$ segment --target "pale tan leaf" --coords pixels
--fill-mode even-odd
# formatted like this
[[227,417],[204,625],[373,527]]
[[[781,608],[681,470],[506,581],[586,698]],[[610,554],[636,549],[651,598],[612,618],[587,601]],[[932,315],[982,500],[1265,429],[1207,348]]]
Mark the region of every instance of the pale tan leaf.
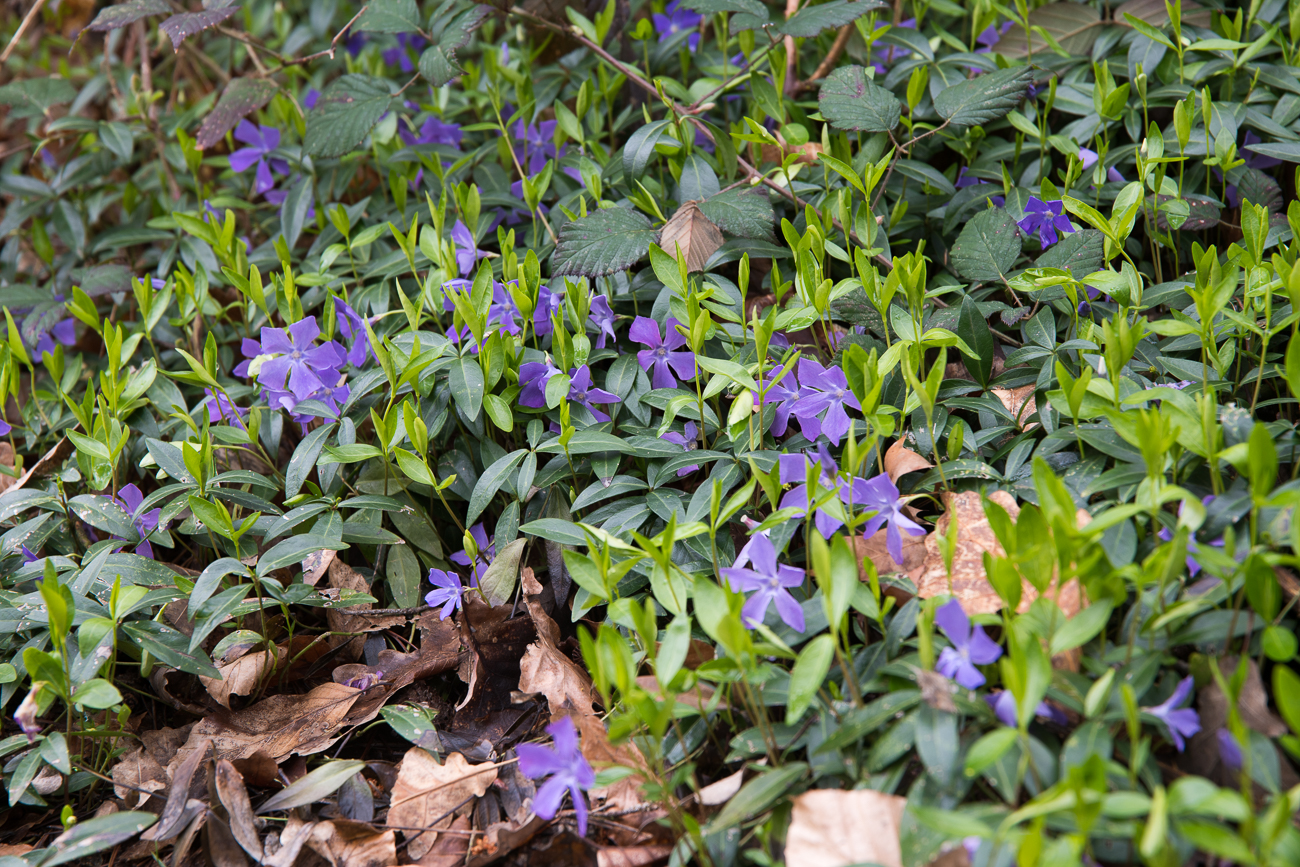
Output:
[[[327,621],[332,632],[361,633],[385,629],[405,624],[406,618],[401,615],[369,615],[364,612],[372,607],[370,603],[342,609],[327,608]],[[370,586],[366,579],[342,561],[336,559],[328,564],[329,587],[336,590],[349,590],[369,594]],[[350,639],[344,636],[332,636],[331,647],[348,643],[347,653],[353,659],[360,658],[365,640],[359,636]]]
[[412,858],[419,859],[430,850],[437,838],[437,830],[450,827],[453,813],[469,798],[481,797],[497,776],[496,766],[490,762],[471,766],[461,753],[450,754],[445,764],[439,764],[424,748],[412,747],[404,756],[399,767],[397,780],[392,791],[387,823],[391,827],[429,829],[415,837],[410,831],[403,832],[408,840],[407,850]]
[[336,819],[317,823],[305,845],[334,867],[392,867],[397,864],[395,832],[391,830],[379,831],[364,823]]
[[739,789],[743,783],[744,773],[743,769],[700,789],[698,797],[701,804],[707,806],[718,806],[728,801]]
[[[883,528],[868,538],[853,537],[858,559],[869,558],[879,574],[898,572],[911,573],[919,568],[925,561],[927,536],[914,536],[907,533],[901,533],[903,560],[901,564],[895,561],[887,546],[887,530]],[[865,581],[865,570],[861,574]]]
[[267,650],[246,654],[230,662],[217,666],[217,670],[221,673],[221,678],[217,679],[199,676],[199,680],[213,698],[223,706],[229,708],[231,695],[247,696],[253,694],[271,675],[284,660],[285,653],[278,648],[276,653]]
[[668,846],[628,846],[624,847],[613,847],[602,849],[597,852],[597,867],[645,867],[667,859],[672,852],[672,848]]
[[896,483],[900,477],[911,472],[930,468],[934,465],[904,444],[904,439],[900,438],[886,452],[883,459],[884,469],[890,480]]
[[540,602],[541,586],[530,567],[524,567],[522,581],[528,609],[536,628],[538,641],[528,647],[520,663],[519,691],[529,694],[542,694],[547,700],[552,716],[557,718],[569,714],[585,715],[592,713],[593,695],[590,677],[575,663],[558,649],[559,629],[551,617],[547,615]]
[[1025,422],[1037,412],[1035,395],[1036,385],[1030,384],[1015,389],[995,388],[990,389],[991,393],[1000,401],[1011,415],[1015,418],[1017,428],[1024,430],[1028,430],[1038,426],[1036,422]]
[[865,863],[877,864],[881,867],[903,867],[899,834],[907,799],[870,790],[843,790],[821,789],[807,792],[794,798],[785,851],[786,867],[843,867]]
[[167,788],[167,771],[141,746],[133,751],[122,756],[112,768],[111,773],[114,784],[114,794],[128,804],[127,809],[134,809],[148,800],[150,793],[162,791]]
[[0,845],[0,857],[20,857],[32,851],[34,847],[28,844],[22,843],[5,843]]
[[663,227],[660,240],[660,247],[671,256],[676,256],[678,247],[686,262],[688,272],[702,271],[708,260],[724,241],[721,231],[707,218],[694,202],[685,202]]
[[255,817],[252,810],[247,790],[242,776],[229,760],[220,759],[215,768],[214,779],[218,798],[226,810],[229,818],[229,830],[240,846],[256,861],[260,861],[263,853],[261,840],[258,836]]

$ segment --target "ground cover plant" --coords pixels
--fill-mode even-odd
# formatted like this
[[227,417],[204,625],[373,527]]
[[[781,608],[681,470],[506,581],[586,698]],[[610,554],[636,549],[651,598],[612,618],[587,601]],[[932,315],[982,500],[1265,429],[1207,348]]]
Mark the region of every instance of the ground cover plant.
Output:
[[1300,865],[1297,404],[1300,393],[1300,3],[790,0],[478,4],[468,0],[8,3],[0,88],[0,394],[0,775],[0,864],[553,865]]

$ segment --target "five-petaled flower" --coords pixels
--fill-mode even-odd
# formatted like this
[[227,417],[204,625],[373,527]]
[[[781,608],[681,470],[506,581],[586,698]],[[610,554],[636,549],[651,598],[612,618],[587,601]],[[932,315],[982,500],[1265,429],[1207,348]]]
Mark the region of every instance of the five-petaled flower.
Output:
[[[76,320],[66,319],[55,324],[48,330],[37,335],[35,342],[36,353],[41,356],[45,353],[55,354],[56,342],[66,346],[70,346],[76,343],[77,335]],[[55,300],[62,300],[59,296]]]
[[798,378],[800,385],[800,395],[793,405],[791,412],[800,422],[801,431],[806,438],[813,441],[819,434],[824,434],[831,443],[837,445],[849,429],[850,421],[845,406],[860,410],[860,405],[856,397],[849,388],[846,377],[842,369],[836,366],[827,368],[812,359],[800,359],[798,367]]
[[519,381],[522,388],[518,398],[518,403],[522,406],[534,408],[543,408],[547,405],[546,396],[546,388],[550,379],[561,372],[548,357],[544,362],[527,362],[521,365],[519,371]]
[[487,323],[489,327],[494,326],[499,326],[503,332],[517,335],[522,331],[519,322],[519,309],[507,284],[499,283],[494,283],[492,301],[489,307]]
[[648,317],[638,316],[630,327],[629,335],[631,339],[648,347],[638,352],[638,360],[642,368],[651,374],[652,388],[677,388],[678,378],[689,379],[695,377],[695,356],[693,352],[679,349],[687,343],[685,336],[677,331],[678,321],[670,317],[665,324],[665,334],[661,335],[659,325]]
[[964,688],[974,689],[984,684],[987,679],[975,666],[992,664],[1003,654],[1000,646],[989,638],[981,626],[976,625],[972,628],[970,621],[959,601],[953,599],[936,610],[934,621],[948,638],[952,646],[944,648],[936,665],[936,671],[945,677],[951,678]]
[[723,574],[735,592],[753,592],[742,607],[742,619],[748,628],[753,628],[763,621],[770,603],[774,604],[781,619],[793,630],[802,633],[805,628],[805,619],[801,606],[788,590],[803,584],[804,570],[777,562],[777,551],[768,537],[759,534],[752,537],[744,549],[750,565],[748,567],[735,565],[721,569]]
[[431,116],[424,121],[418,132],[412,132],[405,129],[399,129],[399,136],[405,144],[409,146],[425,144],[439,144],[459,148],[462,136],[461,128],[458,124],[444,122],[438,118]]
[[554,818],[567,791],[572,797],[579,836],[586,836],[588,806],[583,792],[595,784],[595,772],[580,750],[577,730],[571,718],[566,716],[548,725],[546,730],[553,737],[554,749],[534,744],[521,744],[516,748],[520,772],[533,780],[550,776],[537,790],[532,807],[536,815],[547,820]]
[[593,388],[590,368],[586,365],[570,370],[571,383],[568,399],[586,408],[598,422],[605,422],[610,420],[610,415],[596,408],[595,404],[607,404],[620,402],[620,398],[616,395],[599,388]]
[[1199,717],[1195,709],[1179,707],[1188,699],[1194,684],[1194,677],[1188,676],[1180,682],[1171,696],[1159,705],[1141,708],[1165,725],[1176,748],[1181,752],[1185,746],[1184,738],[1189,737],[1200,731]]
[[445,620],[453,611],[461,608],[463,587],[458,576],[453,573],[434,568],[429,571],[428,578],[430,582],[436,588],[424,596],[426,604],[434,608],[441,606],[440,620]]
[[451,232],[451,239],[455,246],[457,263],[459,271],[462,276],[468,275],[474,268],[477,261],[487,255],[484,251],[477,249],[474,237],[462,221],[456,220]]
[[396,37],[397,45],[382,52],[383,62],[390,65],[396,64],[403,73],[410,73],[415,71],[419,51],[424,47],[427,41],[421,35],[414,33],[398,33]]
[[1037,234],[1041,245],[1044,249],[1058,242],[1058,231],[1065,234],[1073,233],[1075,230],[1068,217],[1064,215],[1063,200],[1055,200],[1046,202],[1036,197],[1030,197],[1025,207],[1025,215],[1018,223],[1019,228],[1027,235]]
[[148,537],[158,526],[161,509],[154,509],[140,514],[140,507],[145,499],[137,486],[132,483],[121,488],[116,499],[118,503],[126,512],[139,536],[140,540],[135,549],[135,553],[147,558],[153,559],[153,551]]
[[265,193],[275,185],[272,170],[285,176],[290,172],[287,161],[269,156],[280,144],[281,134],[279,130],[272,127],[258,126],[246,120],[241,121],[234,133],[234,137],[248,146],[235,151],[229,157],[230,166],[235,172],[243,173],[256,164],[255,191],[260,194]]
[[534,332],[539,336],[549,335],[553,332],[554,326],[552,317],[561,310],[563,302],[563,293],[554,291],[544,284],[539,287],[538,298],[532,321]]
[[666,7],[663,14],[657,13],[652,15],[653,26],[662,44],[680,33],[694,31],[686,39],[688,50],[693,53],[697,48],[700,38],[698,28],[703,16],[697,12],[681,7],[680,0],[673,0]]
[[605,295],[597,294],[592,300],[589,310],[589,321],[597,328],[596,348],[606,348],[607,338],[615,338],[614,325],[614,315],[608,299]]
[[[800,510],[806,516],[810,504],[808,478],[807,474],[810,467],[817,467],[817,499],[830,490],[839,491],[843,500],[840,480],[836,477],[838,466],[824,445],[816,461],[804,454],[782,454],[779,458],[779,477],[782,484],[796,484],[794,488],[784,494],[779,504],[781,509],[791,508]],[[843,521],[833,515],[823,507],[819,506],[814,517],[814,525],[819,533],[827,540],[843,525]]]
[[481,522],[470,528],[469,532],[474,541],[477,548],[477,556],[472,562],[467,551],[463,550],[450,556],[451,561],[462,566],[472,566],[470,586],[477,587],[479,581],[495,557],[496,551],[494,541],[490,542],[485,530],[484,524]]
[[292,324],[286,329],[262,327],[261,354],[276,356],[263,361],[258,372],[258,382],[276,389],[286,389],[300,402],[316,392],[338,382],[341,355],[335,346],[314,344],[321,331],[313,315]]
[[800,391],[794,370],[792,369],[782,377],[775,379],[770,375],[764,377],[759,383],[760,392],[753,392],[755,405],[761,409],[769,405],[775,406],[775,413],[770,431],[773,435],[779,437],[786,433],[791,413],[800,396]]
[[[686,421],[683,433],[672,431],[665,432],[660,438],[681,446],[687,452],[698,449],[698,428],[694,421]],[[683,477],[699,469],[699,464],[694,464],[677,469],[677,476]]]
[[856,478],[851,485],[844,485],[842,498],[846,504],[876,511],[862,528],[862,536],[871,537],[883,526],[887,527],[887,549],[894,561],[901,565],[903,561],[901,530],[913,536],[924,535],[926,530],[902,512],[899,489],[887,475],[881,474],[869,480]]

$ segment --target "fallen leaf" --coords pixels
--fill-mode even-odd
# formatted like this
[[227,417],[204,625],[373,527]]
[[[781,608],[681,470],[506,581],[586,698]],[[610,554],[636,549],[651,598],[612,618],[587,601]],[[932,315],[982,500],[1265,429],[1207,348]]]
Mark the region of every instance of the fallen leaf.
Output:
[[422,833],[403,831],[408,841],[407,850],[412,858],[419,859],[430,850],[437,838],[437,830],[450,827],[453,815],[466,801],[483,795],[497,776],[495,763],[470,765],[461,753],[450,753],[445,764],[440,764],[426,750],[413,746],[404,756],[399,766],[397,780],[392,790],[387,825],[397,828],[426,828]]
[[668,858],[672,851],[672,847],[666,846],[629,846],[627,847],[613,847],[602,849],[597,852],[597,867],[645,867]]
[[[911,573],[917,570],[924,564],[926,556],[926,541],[930,536],[914,536],[906,533],[902,534],[902,549],[903,559],[901,563],[895,561],[887,546],[887,529],[883,528],[865,539],[860,536],[854,537],[854,543],[858,559],[869,558],[879,574],[898,572]],[[866,580],[865,570],[860,570],[861,577]]]
[[[7,440],[0,443],[0,463],[11,470],[15,468],[15,453],[12,445]],[[12,488],[17,484],[19,480],[17,476],[6,473],[0,473],[0,494]]]
[[7,857],[11,856],[18,857],[22,856],[32,851],[34,847],[24,843],[18,843],[14,844],[0,844],[0,857]]
[[[467,867],[484,867],[531,841],[548,822],[534,815],[523,826],[512,822],[492,823],[481,837],[477,838],[468,850],[470,858]],[[438,867],[452,867],[439,863]]]
[[111,774],[114,784],[114,794],[120,799],[126,802],[126,809],[133,810],[149,799],[151,793],[166,790],[168,786],[166,771],[143,746],[126,754],[112,767]]
[[286,654],[277,648],[276,654],[268,650],[246,654],[228,663],[216,666],[222,678],[214,679],[199,675],[199,680],[213,698],[224,707],[230,708],[230,695],[246,696],[251,694],[263,684],[284,660]]
[[904,439],[900,438],[886,451],[883,460],[884,469],[890,480],[896,483],[900,477],[908,473],[933,467],[933,465],[918,453],[906,446]]
[[699,802],[706,806],[718,806],[728,801],[741,787],[744,777],[743,769],[700,789],[698,796]]
[[934,671],[922,669],[916,671],[918,685],[921,690],[922,700],[935,709],[955,714],[958,710],[952,697],[953,691],[953,682]]
[[317,823],[306,843],[309,848],[334,867],[390,867],[397,864],[394,830],[379,831],[364,823],[336,820]]
[[36,793],[43,796],[51,794],[61,788],[63,783],[63,775],[46,764],[39,772],[30,785]]
[[303,574],[303,583],[314,587],[330,567],[336,560],[338,552],[332,549],[323,549],[307,556],[301,563]]
[[[370,603],[341,609],[327,608],[327,621],[331,631],[345,633],[363,633],[385,629],[406,624],[406,618],[402,615],[368,615],[363,612],[372,607]],[[330,588],[341,590],[346,589],[369,594],[370,586],[366,579],[342,561],[335,559],[328,566]],[[331,640],[332,647],[347,644],[349,658],[356,659],[361,657],[365,639],[359,636],[350,639],[344,636],[333,636]]]
[[553,718],[568,715],[591,715],[594,699],[590,677],[584,671],[557,647],[560,637],[558,626],[543,609],[540,599],[542,588],[530,567],[525,567],[522,580],[527,606],[535,626],[538,641],[528,647],[520,663],[519,690],[524,693],[545,695]]
[[291,812],[290,818],[280,836],[280,848],[272,854],[266,857],[262,863],[268,867],[293,867],[303,848],[311,837],[315,827],[316,823],[312,822],[304,822]]
[[422,867],[460,867],[464,864],[470,843],[470,820],[467,816],[457,816],[449,828],[440,833],[433,845],[417,863]]
[[785,851],[786,867],[843,867],[870,862],[885,867],[903,867],[899,833],[907,799],[871,790],[845,790],[821,789],[806,792],[794,798]]
[[670,256],[676,257],[678,246],[685,259],[688,272],[702,271],[709,259],[724,242],[721,231],[703,213],[695,202],[688,201],[682,205],[663,227],[659,244]]
[[204,825],[206,840],[205,848],[213,867],[246,867],[247,861],[228,824],[216,813],[208,816]]
[[[66,459],[74,452],[74,446],[66,436],[48,451],[20,477],[4,489],[5,493],[23,488],[29,480],[49,475],[61,466]],[[11,457],[10,466],[14,466]]]
[[1035,384],[1029,384],[1015,389],[995,388],[990,389],[991,393],[998,399],[1015,419],[1017,427],[1024,431],[1037,427],[1037,421],[1026,424],[1026,420],[1036,413]]
[[[191,804],[197,801],[189,797],[192,780],[201,763],[205,761],[212,745],[209,738],[201,737],[185,744],[190,748],[183,754],[179,749],[168,766],[168,771],[171,781],[168,797],[159,821],[143,835],[143,840],[163,841],[169,839],[182,831],[194,819]],[[198,802],[199,809],[206,806]]]
[[231,762],[222,758],[217,762],[214,774],[214,782],[218,798],[226,810],[229,821],[229,831],[241,848],[257,862],[262,859],[263,848],[257,832],[256,822],[243,778]]

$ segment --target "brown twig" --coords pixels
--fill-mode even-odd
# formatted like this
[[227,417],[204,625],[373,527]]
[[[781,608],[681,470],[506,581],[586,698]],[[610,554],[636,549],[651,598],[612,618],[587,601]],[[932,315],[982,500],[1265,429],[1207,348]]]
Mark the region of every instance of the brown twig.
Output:
[[[784,39],[784,43],[786,54],[786,71],[784,85],[785,95],[792,96],[796,93],[798,85],[798,74],[797,63],[798,55],[794,36],[787,35]],[[787,21],[798,11],[800,0],[786,0],[785,17]]]
[[24,18],[8,44],[2,53],[0,53],[0,63],[6,62],[17,44],[41,10],[46,0],[37,0]]
[[286,67],[305,63],[323,56],[327,56],[333,61],[337,44],[353,25],[369,7],[366,3],[332,39],[329,49],[318,52],[298,58],[288,59],[280,58],[283,63],[282,69]]
[[841,27],[829,52],[813,73],[812,78],[800,83],[801,88],[809,87],[813,82],[819,81],[828,75],[845,49],[852,34],[854,25],[849,24]]

